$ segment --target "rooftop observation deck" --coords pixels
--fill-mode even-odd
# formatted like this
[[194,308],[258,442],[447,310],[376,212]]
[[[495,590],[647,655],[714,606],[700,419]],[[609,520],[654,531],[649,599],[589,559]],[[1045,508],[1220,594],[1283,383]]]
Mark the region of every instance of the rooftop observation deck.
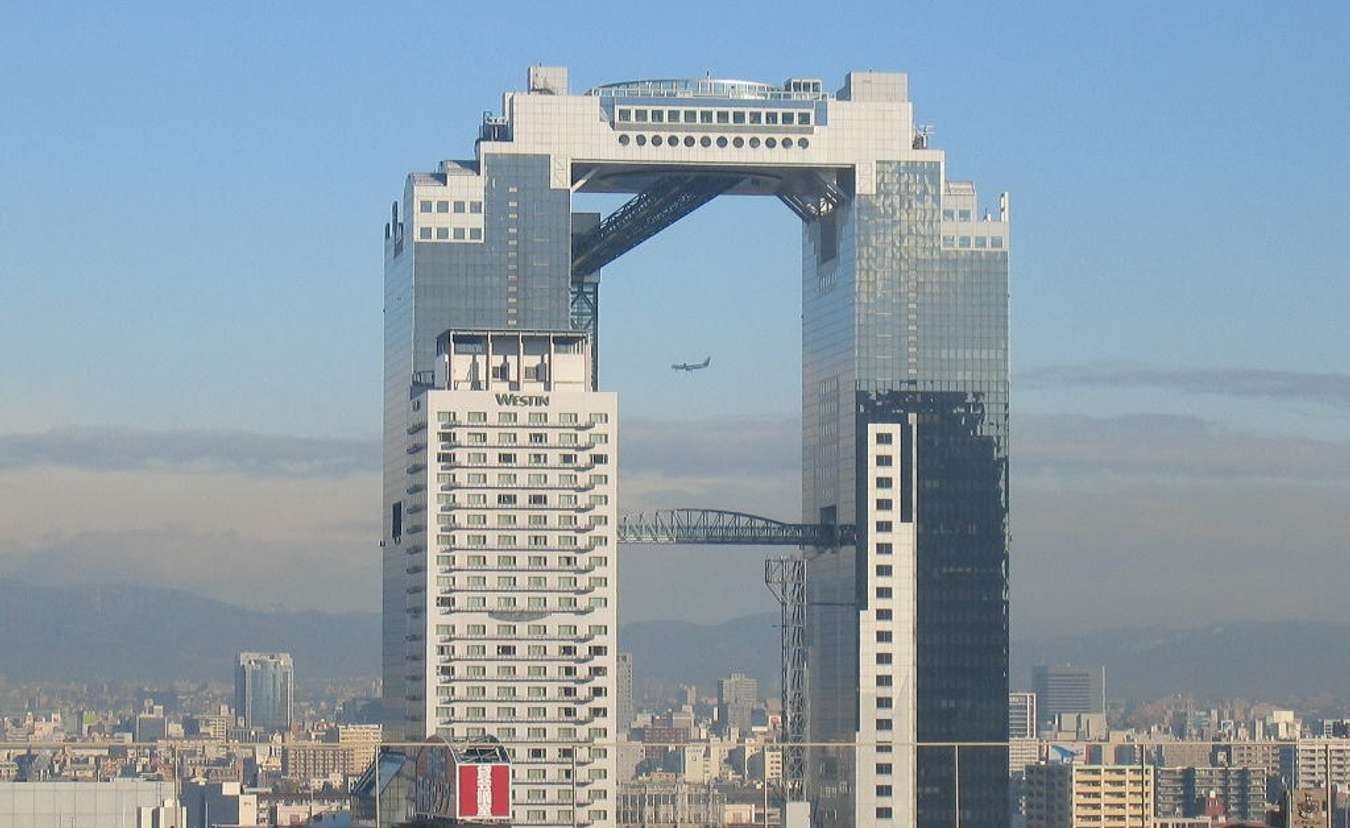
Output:
[[822,81],[813,79],[789,79],[781,86],[746,80],[705,78],[701,79],[663,79],[633,80],[601,85],[587,90],[585,94],[591,96],[622,98],[703,98],[745,100],[785,100],[804,101],[827,100],[830,96],[824,92]]

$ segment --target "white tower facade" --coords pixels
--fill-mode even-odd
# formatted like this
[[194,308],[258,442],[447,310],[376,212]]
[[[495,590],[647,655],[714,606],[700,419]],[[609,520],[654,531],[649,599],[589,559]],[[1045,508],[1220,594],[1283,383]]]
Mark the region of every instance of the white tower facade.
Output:
[[425,721],[421,736],[437,735],[452,741],[496,739],[512,754],[513,821],[534,825],[613,824],[615,801],[615,758],[603,744],[617,738],[616,647],[617,395],[591,390],[587,337],[580,332],[450,330],[439,339],[434,385],[412,397],[407,451],[407,513],[399,522],[409,621],[400,640],[385,640],[385,649],[406,650],[426,668],[408,673],[410,725]]

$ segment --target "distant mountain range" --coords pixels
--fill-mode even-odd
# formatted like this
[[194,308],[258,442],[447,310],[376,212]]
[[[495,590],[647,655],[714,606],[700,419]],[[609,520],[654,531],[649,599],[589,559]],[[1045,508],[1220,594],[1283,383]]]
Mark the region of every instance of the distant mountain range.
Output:
[[[236,652],[251,649],[291,651],[300,680],[378,675],[381,626],[378,614],[367,612],[265,611],[240,608],[181,591],[153,587],[53,588],[0,579],[0,674],[10,681],[53,680],[165,682],[174,679],[230,681]],[[1013,642],[1012,684],[1026,687],[1032,665],[1042,663],[1106,664],[1109,697],[1147,700],[1186,691],[1200,699],[1237,696],[1274,701],[1320,695],[1350,696],[1350,624],[1244,622],[1181,630],[1141,627]],[[777,691],[779,667],[778,614],[749,615],[712,626],[671,620],[627,623],[620,630],[620,650],[634,654],[636,682],[675,685],[692,682],[712,693],[717,679],[737,670],[758,678],[765,693]]]
[[261,611],[241,608],[173,589],[129,586],[62,588],[37,586],[0,578],[0,674],[10,681],[50,680],[164,682],[176,679],[233,681],[233,665],[240,650],[279,650],[293,653],[298,680],[378,675],[380,660],[380,625],[377,613]]

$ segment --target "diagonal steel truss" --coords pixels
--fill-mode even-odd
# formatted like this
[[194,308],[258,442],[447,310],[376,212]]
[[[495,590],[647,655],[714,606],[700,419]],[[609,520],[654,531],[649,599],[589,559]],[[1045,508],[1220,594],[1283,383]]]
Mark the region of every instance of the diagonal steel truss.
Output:
[[765,583],[780,603],[781,621],[780,644],[781,648],[780,679],[782,710],[781,740],[784,745],[784,781],[789,799],[801,796],[805,777],[805,743],[808,739],[807,647],[806,624],[806,589],[805,558],[798,556],[765,560]]
[[603,219],[594,230],[574,240],[572,254],[572,277],[574,281],[586,275],[593,273],[740,182],[744,177],[737,175],[699,173],[695,174],[673,174],[664,176]]
[[783,715],[781,738],[784,748],[784,782],[789,798],[801,796],[805,775],[805,744],[808,740],[806,607],[806,547],[833,548],[855,544],[856,531],[853,525],[819,524],[792,524],[744,513],[711,509],[671,509],[621,518],[618,542],[645,544],[697,544],[782,545],[803,547],[798,556],[773,558],[765,561],[765,583],[781,606],[781,687]]
[[852,525],[787,523],[750,514],[725,510],[680,508],[622,517],[618,529],[618,543],[783,545],[790,546],[833,547],[854,544],[855,532]]

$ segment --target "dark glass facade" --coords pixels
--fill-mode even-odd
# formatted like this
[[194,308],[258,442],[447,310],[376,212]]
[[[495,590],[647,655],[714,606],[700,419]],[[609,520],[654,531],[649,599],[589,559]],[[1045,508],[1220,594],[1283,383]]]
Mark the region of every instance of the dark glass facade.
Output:
[[[943,243],[943,174],[938,161],[878,162],[874,194],[856,196],[839,210],[832,223],[814,222],[805,228],[803,298],[803,518],[857,524],[858,548],[814,556],[807,566],[811,740],[850,740],[870,731],[857,700],[871,693],[912,711],[917,742],[1002,741],[1007,739],[1008,585],[1008,255],[1006,249],[962,249]],[[807,778],[822,825],[849,825],[908,817],[902,782],[876,777],[877,790],[862,788],[873,767],[893,771],[886,747],[813,750]],[[1001,826],[1007,823],[1007,749],[971,747],[959,754],[961,826]],[[914,524],[913,604],[882,610],[874,606],[873,574],[879,562],[868,536],[878,517]],[[916,464],[913,486],[902,471],[898,515],[875,515],[865,479],[868,426],[897,423],[907,443],[900,455]],[[917,826],[955,824],[955,758],[951,747],[918,748],[912,777]],[[895,661],[911,660],[913,681],[895,684],[857,632],[869,622],[885,629],[901,613],[911,613],[912,637],[896,635]]]

